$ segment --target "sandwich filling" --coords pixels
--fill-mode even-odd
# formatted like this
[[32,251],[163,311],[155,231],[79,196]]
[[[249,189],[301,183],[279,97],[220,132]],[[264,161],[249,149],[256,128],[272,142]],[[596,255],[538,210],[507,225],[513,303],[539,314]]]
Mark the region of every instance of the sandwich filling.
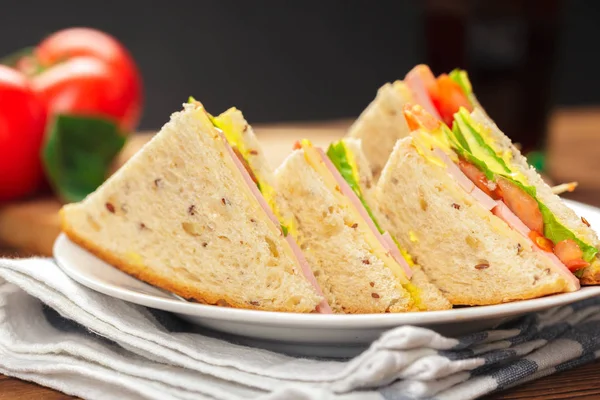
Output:
[[409,267],[413,267],[414,263],[409,253],[398,243],[396,239],[387,232],[383,230],[373,213],[364,196],[360,184],[360,176],[354,154],[342,140],[330,144],[326,154],[348,186],[352,189],[372,221],[379,233],[386,236],[390,236]]
[[414,308],[424,309],[420,301],[419,290],[410,281],[412,273],[409,263],[413,264],[410,257],[405,257],[395,241],[388,232],[384,232],[380,227],[361,193],[357,169],[352,154],[342,142],[332,145],[326,154],[322,149],[313,147],[309,140],[301,140],[294,148],[304,150],[304,156],[307,162],[319,175],[332,193],[337,199],[354,217],[353,221],[349,222],[351,227],[361,232],[369,245],[373,254],[381,260],[386,267],[390,269],[404,289],[408,291],[412,298]]
[[[521,173],[511,171],[506,165],[475,131],[464,125],[464,117],[470,115],[464,108],[455,115],[454,130],[450,129],[425,111],[422,107],[407,105],[403,111],[413,133],[414,144],[420,154],[433,163],[443,166],[462,188],[473,196],[480,205],[504,221],[515,231],[519,233],[532,245],[534,250],[542,253],[551,260],[556,269],[575,286],[579,287],[578,281],[572,273],[588,265],[584,258],[594,257],[598,250],[580,241],[571,232],[561,225],[547,208],[535,198],[535,188],[527,185]],[[586,253],[582,252],[582,247],[586,249]]]
[[[247,193],[249,199],[255,199],[272,223],[272,229],[276,230],[284,236],[289,248],[284,247],[288,253],[289,256],[297,262],[303,275],[316,291],[323,299],[317,307],[316,312],[328,314],[333,312],[326,299],[306,259],[292,236],[284,229],[284,225],[278,219],[268,201],[262,193],[260,189],[266,186],[259,186],[259,181],[247,161],[240,154],[240,150],[236,151],[227,138],[227,135],[215,123],[213,117],[204,110],[215,127],[221,140],[232,162],[232,167],[240,172],[249,189]],[[188,102],[196,104],[198,107],[202,107],[200,103],[191,98]],[[230,136],[238,133],[230,131]],[[267,192],[272,196],[273,192]]]
[[465,71],[458,70],[454,70],[450,75],[442,74],[436,78],[427,65],[418,65],[407,74],[405,80],[413,95],[414,102],[421,105],[426,111],[438,120],[443,121],[446,125],[451,126],[454,118],[454,114],[462,107],[470,111],[479,106],[479,104],[472,93],[471,87]]
[[243,125],[236,119],[232,118],[232,114],[237,111],[234,107],[211,119],[213,125],[222,131],[228,142],[247,171],[281,224],[281,229],[286,237],[289,233],[296,238],[297,232],[295,220],[291,218],[285,219],[278,207],[275,189],[265,177],[260,175],[258,172],[253,170],[249,161],[255,150],[248,148],[244,139],[244,134],[248,127],[247,125]]

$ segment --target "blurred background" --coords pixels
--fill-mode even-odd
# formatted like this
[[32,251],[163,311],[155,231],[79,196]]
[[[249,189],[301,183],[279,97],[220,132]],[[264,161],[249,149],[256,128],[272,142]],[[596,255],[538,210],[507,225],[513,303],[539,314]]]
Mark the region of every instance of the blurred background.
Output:
[[[402,77],[415,63],[428,62],[436,74],[457,67],[468,68],[481,101],[501,127],[516,125],[513,121],[534,120],[540,125],[544,109],[555,105],[568,106],[600,103],[600,80],[595,78],[600,56],[595,49],[600,35],[600,2],[592,0],[556,1],[426,1],[310,0],[299,2],[268,0],[247,1],[207,0],[150,3],[146,1],[60,2],[38,1],[9,1],[0,16],[0,54],[7,54],[17,49],[35,44],[45,35],[69,26],[90,26],[113,34],[129,49],[140,66],[146,90],[144,113],[140,129],[158,129],[190,94],[200,98],[215,114],[235,104],[253,122],[320,120],[354,117],[368,104],[381,84]],[[519,104],[531,117],[521,118],[514,104]],[[524,130],[536,129],[535,124]]]
[[[121,133],[136,130],[156,132],[191,94],[202,102],[213,115],[233,106],[240,108],[259,133],[264,145],[271,145],[269,153],[283,156],[292,146],[283,144],[283,137],[296,139],[302,134],[341,136],[385,82],[401,79],[418,63],[428,63],[436,75],[459,67],[467,70],[479,101],[502,130],[521,147],[550,184],[579,181],[577,190],[564,196],[600,207],[600,81],[598,77],[600,26],[600,0],[424,0],[370,1],[366,0],[288,1],[267,0],[121,1],[85,2],[79,1],[5,0],[0,15],[0,58],[27,46],[35,46],[35,57],[21,57],[17,66],[36,90],[28,95],[41,112],[18,113],[26,102],[14,100],[0,84],[0,243],[48,255],[59,229],[57,213],[61,202],[76,201],[100,185],[113,166],[118,167],[148,140],[151,135],[134,135],[126,139]],[[129,50],[141,72],[145,92],[142,119],[138,126],[136,116],[140,98],[136,73],[125,60],[120,46],[67,29],[78,38],[86,37],[84,48],[92,52],[87,62],[103,71],[90,85],[76,60],[41,41],[52,33],[76,26],[91,27],[111,34]],[[65,114],[74,128],[59,126],[57,114]],[[292,122],[334,120],[333,124],[301,125]],[[41,62],[42,47],[57,59]],[[54,42],[59,48],[75,36],[66,35]],[[100,57],[107,54],[119,55],[110,61]],[[120,51],[92,51],[117,47]],[[293,123],[269,127],[265,123]],[[52,110],[46,122],[44,110]],[[93,119],[102,115],[104,123]]]

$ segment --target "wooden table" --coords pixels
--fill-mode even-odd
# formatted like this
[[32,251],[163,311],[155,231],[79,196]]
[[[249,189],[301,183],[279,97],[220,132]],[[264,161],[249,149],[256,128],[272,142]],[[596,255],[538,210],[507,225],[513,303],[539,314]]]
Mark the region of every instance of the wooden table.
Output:
[[[550,175],[555,182],[579,181],[580,185],[577,191],[564,196],[590,204],[600,206],[600,114],[600,108],[561,110],[555,113],[551,121],[549,148]],[[60,204],[51,199],[39,199],[0,208],[0,248],[0,256],[7,255],[51,254],[51,245],[58,231],[56,212]],[[600,361],[548,377],[487,397],[491,400],[508,399],[593,399],[600,398]],[[326,144],[331,140],[342,136],[350,121],[335,121],[326,123],[269,125],[254,127],[275,166],[281,161],[295,140],[302,137],[312,138],[317,144]],[[11,399],[71,399],[67,395],[30,383],[0,375],[0,400]],[[130,142],[122,157],[121,162],[129,157],[149,137],[140,136]]]

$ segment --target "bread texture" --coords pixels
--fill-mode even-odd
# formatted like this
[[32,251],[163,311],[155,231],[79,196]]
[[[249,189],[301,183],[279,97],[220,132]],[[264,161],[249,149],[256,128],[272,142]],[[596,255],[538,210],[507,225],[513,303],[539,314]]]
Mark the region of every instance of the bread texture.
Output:
[[431,280],[453,305],[486,305],[533,298],[577,289],[567,278],[556,272],[550,260],[532,248],[530,242],[478,203],[456,183],[444,168],[428,161],[416,151],[412,143],[412,137],[398,141],[374,191],[374,197],[390,231],[409,252]]
[[243,148],[243,154],[250,168],[256,176],[260,179],[262,192],[271,208],[276,210],[276,215],[287,227],[293,233],[295,233],[297,222],[287,203],[281,194],[276,188],[274,169],[270,164],[262,147],[252,127],[245,119],[241,111],[235,108],[231,108],[218,116],[218,118],[226,119],[233,129],[241,133],[241,143],[237,144]]
[[[374,190],[373,179],[369,163],[362,149],[362,142],[360,139],[348,138],[343,139],[347,148],[353,153],[353,157],[356,164],[360,179],[359,184],[364,198],[378,222],[384,230],[389,231],[390,227],[388,222],[384,216],[380,213],[374,197]],[[418,264],[414,264],[411,268],[414,272],[410,282],[419,290],[420,306],[426,310],[442,310],[449,309],[453,306],[445,297],[435,285],[431,283],[429,279]]]
[[367,107],[349,129],[346,137],[361,139],[363,149],[371,168],[374,179],[377,180],[397,140],[404,137],[408,136],[410,132],[402,111],[404,105],[408,100],[399,89],[403,82],[397,81],[393,83],[387,83],[379,89],[375,98]]
[[61,211],[62,227],[70,239],[125,272],[151,284],[197,302],[270,311],[312,312],[322,299],[306,279],[279,228],[269,218],[252,193],[225,146],[225,141],[214,128],[201,106],[188,104],[183,111],[174,113],[170,120],[152,140],[99,188],[80,203],[65,205]]
[[[487,117],[481,110],[477,109],[472,114],[474,120],[484,126],[491,134],[494,144],[495,149],[502,152],[509,151],[512,155],[513,164],[527,179],[530,184],[536,187],[537,196],[540,201],[549,208],[558,220],[560,222],[574,233],[580,239],[596,248],[600,248],[600,244],[596,232],[590,227],[584,223],[580,217],[561,200],[561,198],[553,193],[551,188],[543,179],[534,168],[530,166],[526,159],[518,149],[514,146],[512,142],[497,126],[492,120]],[[585,268],[582,276],[580,280],[584,284],[600,284],[600,259],[596,256],[589,267]]]
[[297,150],[292,153],[276,171],[277,185],[299,222],[298,243],[306,256],[321,287],[332,309],[338,313],[376,313],[409,311],[413,305],[411,297],[384,263],[374,255],[369,245],[359,231],[352,226],[358,222],[330,191],[319,175],[305,160],[303,150]]
[[[242,152],[253,172],[263,180],[270,184],[274,184],[274,175],[272,166],[269,164],[259,140],[256,136],[252,127],[247,121],[239,109],[232,107],[221,114],[216,118],[226,122],[234,131],[241,132],[241,142],[236,145],[243,147]],[[229,142],[233,147],[237,144]]]

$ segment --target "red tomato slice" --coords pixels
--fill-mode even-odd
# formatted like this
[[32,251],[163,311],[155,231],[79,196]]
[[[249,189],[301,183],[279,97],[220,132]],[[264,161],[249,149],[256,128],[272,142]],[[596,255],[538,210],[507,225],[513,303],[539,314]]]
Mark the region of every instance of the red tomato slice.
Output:
[[578,259],[580,260],[573,260],[566,263],[565,264],[570,271],[573,272],[586,267],[590,265],[590,264],[582,259]]
[[46,118],[46,113],[43,103],[31,88],[25,76],[16,70],[0,65],[0,119],[0,201],[12,200],[32,193],[42,185],[44,177],[41,163],[40,150],[43,141]]
[[556,243],[554,250],[555,255],[572,271],[575,271],[581,268],[585,267],[590,264],[583,260],[583,253],[580,247],[575,241],[570,239],[567,239],[560,242]]
[[536,200],[523,190],[509,181],[500,177],[496,182],[501,190],[503,201],[514,214],[531,230],[543,235],[543,217]]
[[448,126],[452,126],[453,118],[454,114],[459,111],[460,107],[464,107],[470,112],[473,108],[471,104],[459,85],[455,82],[446,74],[442,74],[437,79],[437,89],[438,97],[436,106],[442,119]]
[[489,182],[484,173],[480,170],[474,165],[468,162],[463,159],[460,159],[458,165],[462,172],[480,189],[486,194],[494,199],[498,198],[495,193],[491,190],[489,186]]

